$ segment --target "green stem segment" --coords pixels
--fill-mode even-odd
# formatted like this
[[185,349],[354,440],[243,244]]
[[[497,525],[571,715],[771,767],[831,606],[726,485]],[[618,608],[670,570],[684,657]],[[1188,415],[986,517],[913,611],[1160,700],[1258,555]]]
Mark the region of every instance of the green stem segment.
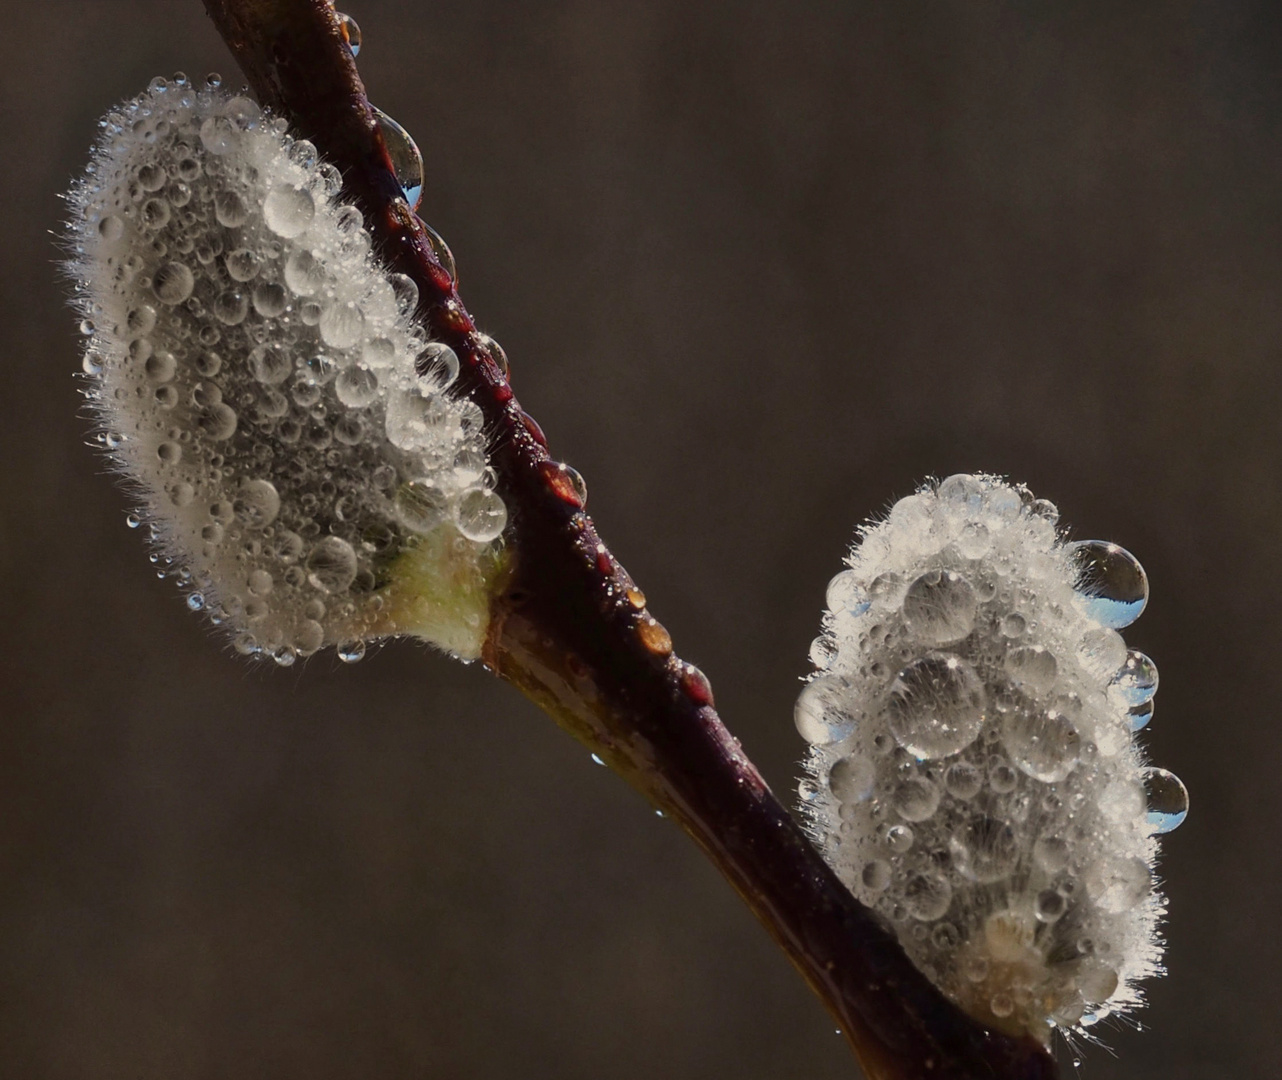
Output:
[[490,668],[524,692],[686,830],[737,889],[832,1013],[873,1080],[992,1078],[1004,1080],[1054,1080],[1055,1063],[1038,1043],[987,1030],[952,1004],[910,963],[890,932],[838,881],[719,720],[704,676],[673,655],[669,635],[646,611],[644,598],[601,542],[583,508],[574,475],[549,459],[543,434],[514,398],[500,357],[476,330],[424,229],[405,201],[335,11],[327,0],[205,0],[205,6],[257,94],[344,173],[345,194],[359,205],[387,264],[414,279],[420,290],[419,315],[434,337],[453,347],[463,363],[460,385],[481,408],[495,437],[492,460],[511,519],[506,536],[513,566],[494,599],[483,657]]

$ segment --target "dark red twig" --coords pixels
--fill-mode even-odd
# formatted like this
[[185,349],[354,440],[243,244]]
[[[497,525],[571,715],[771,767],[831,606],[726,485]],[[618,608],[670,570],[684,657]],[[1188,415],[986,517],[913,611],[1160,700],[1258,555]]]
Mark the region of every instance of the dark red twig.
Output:
[[483,411],[497,442],[492,459],[510,515],[507,539],[514,556],[512,577],[496,602],[484,660],[495,673],[517,686],[686,829],[741,894],[831,1011],[870,1077],[882,1080],[949,1077],[1053,1080],[1054,1062],[1037,1043],[986,1030],[953,1006],[912,966],[892,937],[832,874],[717,717],[706,678],[673,655],[669,634],[646,611],[645,599],[598,538],[575,484],[576,475],[550,459],[542,433],[513,396],[500,358],[478,332],[396,180],[356,67],[329,0],[205,0],[205,6],[257,94],[343,171],[346,194],[359,205],[387,264],[417,281],[421,298],[419,313],[434,337],[452,346],[463,361],[462,386]]

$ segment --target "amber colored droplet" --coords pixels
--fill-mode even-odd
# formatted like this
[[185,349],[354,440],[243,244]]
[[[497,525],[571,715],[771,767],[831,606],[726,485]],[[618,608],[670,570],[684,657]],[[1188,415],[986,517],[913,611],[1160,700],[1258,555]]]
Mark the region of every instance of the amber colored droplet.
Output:
[[629,602],[633,608],[639,611],[645,608],[647,602],[645,594],[638,588],[631,586],[626,591],[626,595]]
[[579,474],[565,464],[550,461],[545,461],[539,464],[540,472],[551,490],[563,501],[576,508],[580,508],[585,504],[575,481]]
[[473,330],[474,326],[467,314],[457,302],[451,299],[440,305],[440,323],[445,327],[461,334],[466,334]]
[[541,427],[534,418],[527,413],[523,411],[520,414],[521,422],[534,440],[542,446],[546,448],[548,446],[546,437]]
[[647,614],[639,622],[637,626],[637,633],[643,645],[648,651],[661,656],[670,654],[672,650],[672,639],[667,630],[651,616]]
[[702,671],[693,665],[686,664],[680,678],[680,686],[685,695],[698,705],[711,707],[715,705],[712,689],[709,681]]

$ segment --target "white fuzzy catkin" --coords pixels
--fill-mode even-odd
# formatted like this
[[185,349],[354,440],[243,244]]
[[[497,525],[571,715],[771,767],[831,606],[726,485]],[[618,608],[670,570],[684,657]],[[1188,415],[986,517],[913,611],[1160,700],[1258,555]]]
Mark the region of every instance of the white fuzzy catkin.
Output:
[[1147,578],[1130,553],[1103,542],[1066,543],[1057,533],[1055,506],[992,476],[957,475],[898,501],[884,521],[865,527],[843,570],[830,583],[823,633],[811,648],[816,668],[796,704],[796,726],[811,745],[801,786],[802,807],[813,837],[834,869],[860,900],[885,916],[913,961],[936,985],[984,1024],[1045,1039],[1054,1027],[1073,1033],[1140,1002],[1137,982],[1161,971],[1157,929],[1165,904],[1152,879],[1157,835],[1178,825],[1187,811],[1187,793],[1171,773],[1147,767],[1134,735],[1151,717],[1157,669],[1116,632],[1138,616],[1148,598]]
[[179,77],[154,80],[146,92],[107,115],[85,176],[70,191],[69,264],[87,343],[84,363],[102,443],[148,504],[131,522],[148,521],[159,548],[153,558],[185,587],[188,605],[232,629],[239,652],[271,656],[283,665],[335,643],[346,660],[359,659],[368,637],[411,631],[465,657],[477,656],[485,629],[485,581],[508,517],[488,462],[480,408],[449,391],[459,372],[459,358],[445,345],[429,342],[412,317],[419,293],[409,277],[387,274],[374,260],[359,211],[339,201],[341,175],[250,100],[221,90],[215,77],[200,91]]

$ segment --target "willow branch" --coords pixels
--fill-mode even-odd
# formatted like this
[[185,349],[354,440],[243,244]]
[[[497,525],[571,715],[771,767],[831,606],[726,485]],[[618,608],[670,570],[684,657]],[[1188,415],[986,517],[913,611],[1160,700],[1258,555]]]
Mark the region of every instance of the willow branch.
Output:
[[641,592],[604,546],[583,508],[574,475],[550,459],[542,432],[514,397],[500,359],[475,327],[420,222],[406,203],[336,14],[327,0],[205,0],[206,8],[257,94],[343,172],[346,195],[362,209],[379,252],[392,268],[413,278],[420,289],[419,316],[435,338],[451,345],[463,362],[461,386],[483,411],[495,443],[491,458],[511,520],[506,537],[515,561],[512,578],[495,603],[484,660],[494,672],[524,692],[686,830],[739,892],[833,1014],[869,1076],[878,1080],[926,1077],[1052,1079],[1055,1064],[1039,1045],[984,1029],[949,1002],[912,965],[887,929],[835,877],[720,721],[705,677],[675,656],[668,633],[649,615]]

